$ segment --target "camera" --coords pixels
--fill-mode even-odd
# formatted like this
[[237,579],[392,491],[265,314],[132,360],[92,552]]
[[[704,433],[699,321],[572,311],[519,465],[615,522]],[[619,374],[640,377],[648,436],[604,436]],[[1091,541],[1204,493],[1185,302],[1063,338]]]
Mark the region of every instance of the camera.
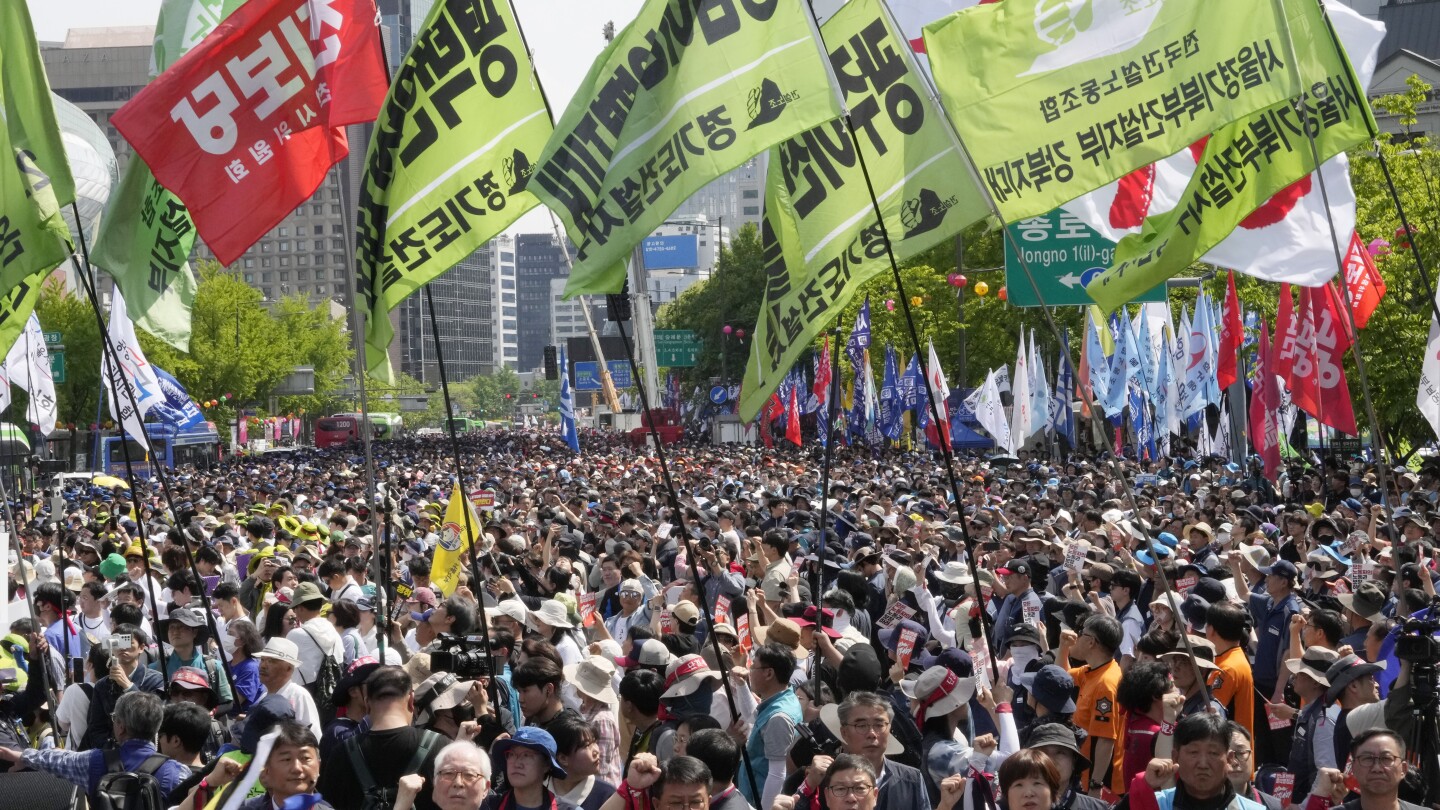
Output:
[[795,732],[796,736],[789,751],[789,757],[798,769],[803,770],[811,764],[816,756],[828,756],[833,758],[840,753],[841,742],[826,734],[822,737],[818,735],[806,724],[796,725]]
[[129,650],[133,645],[133,640],[131,636],[127,635],[111,636],[106,638],[103,643],[106,652],[112,655],[119,650]]
[[1440,620],[1432,617],[1419,618],[1411,617],[1403,621],[1401,634],[1396,638],[1395,653],[1398,659],[1416,664],[1430,664],[1440,658],[1440,641],[1434,637],[1436,633],[1440,633]]
[[489,677],[491,673],[489,648],[488,641],[477,636],[463,637],[452,634],[441,634],[436,638],[440,648],[431,653],[431,672],[449,672],[463,679],[472,680],[483,677]]

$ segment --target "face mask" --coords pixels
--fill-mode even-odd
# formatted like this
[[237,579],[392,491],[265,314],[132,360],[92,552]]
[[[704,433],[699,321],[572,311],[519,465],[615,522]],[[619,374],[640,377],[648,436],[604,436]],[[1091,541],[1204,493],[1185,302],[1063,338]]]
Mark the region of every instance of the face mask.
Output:
[[838,632],[842,633],[852,625],[847,612],[837,610],[834,614],[832,622],[832,629]]
[[1040,655],[1040,650],[1036,647],[1027,644],[1016,647],[1011,646],[1012,672],[1017,673],[1024,673],[1029,663],[1039,659]]
[[665,702],[672,716],[682,717],[691,714],[709,712],[711,703],[711,692],[707,689],[702,689],[690,695],[667,699]]

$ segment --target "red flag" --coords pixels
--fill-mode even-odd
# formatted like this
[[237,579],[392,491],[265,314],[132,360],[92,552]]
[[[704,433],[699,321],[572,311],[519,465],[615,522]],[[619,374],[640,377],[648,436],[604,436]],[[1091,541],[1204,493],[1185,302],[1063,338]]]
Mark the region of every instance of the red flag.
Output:
[[1302,288],[1302,303],[1308,301],[1310,331],[1309,343],[1313,348],[1314,365],[1309,375],[1318,390],[1319,412],[1314,414],[1320,422],[1351,436],[1359,435],[1343,365],[1343,357],[1352,342],[1347,330],[1341,327],[1335,292],[1328,283],[1324,289]]
[[1365,244],[1361,240],[1357,232],[1353,236],[1345,261],[1345,277],[1353,307],[1353,313],[1356,327],[1363,329],[1387,291],[1385,282]]
[[1318,394],[1313,376],[1313,355],[1302,335],[1302,323],[1308,320],[1308,306],[1302,306],[1300,313],[1295,312],[1289,283],[1281,283],[1280,288],[1274,354],[1276,372],[1282,374],[1291,392],[1292,402],[1295,406],[1312,415],[1318,410]]
[[797,446],[802,444],[801,434],[800,417],[795,388],[793,386],[790,392],[786,417],[786,438]]
[[820,420],[823,424],[826,420],[829,412],[828,405],[828,400],[833,374],[827,333],[817,367],[812,391],[820,404],[822,413]]
[[[332,166],[349,152],[343,126],[375,120],[388,86],[373,0],[250,0],[239,7],[224,23],[117,111],[110,119],[150,167],[158,181],[185,202],[204,241],[223,264],[232,264],[256,241],[312,195]],[[320,16],[312,28],[311,9]]]
[[1218,360],[1217,377],[1219,386],[1222,391],[1233,385],[1237,378],[1237,356],[1243,340],[1243,330],[1239,303],[1235,283],[1235,275],[1233,270],[1228,273],[1227,292],[1220,326],[1221,330],[1218,349]]
[[1256,352],[1255,380],[1249,414],[1249,426],[1252,445],[1262,460],[1266,477],[1275,481],[1281,464],[1276,415],[1279,399],[1274,364],[1274,351],[1267,324],[1262,319],[1260,340]]

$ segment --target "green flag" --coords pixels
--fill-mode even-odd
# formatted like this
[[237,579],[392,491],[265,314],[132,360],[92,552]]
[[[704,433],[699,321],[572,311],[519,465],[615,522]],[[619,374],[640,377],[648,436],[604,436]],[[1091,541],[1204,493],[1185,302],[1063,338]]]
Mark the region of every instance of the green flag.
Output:
[[532,191],[559,215],[579,250],[565,295],[620,292],[625,279],[624,265],[633,248],[694,192],[757,153],[839,115],[804,0],[746,0],[698,5],[692,0],[647,0],[639,14],[596,60],[536,164]]
[[[50,272],[71,254],[68,231],[59,210],[74,201],[74,184],[62,144],[47,81],[34,36],[26,2],[6,2],[0,5],[0,218],[0,290],[9,290],[36,275]],[[22,327],[28,312],[19,319]]]
[[392,82],[370,143],[360,201],[357,250],[358,286],[367,307],[366,366],[371,374],[388,381],[393,375],[386,351],[394,336],[388,313],[424,284],[444,273],[539,203],[526,188],[534,158],[553,128],[516,19],[507,0],[446,0],[435,5]]
[[[1303,94],[1231,123],[1210,137],[1188,185],[1174,209],[1146,219],[1141,231],[1118,242],[1109,269],[1097,275],[1085,289],[1107,312],[1181,272],[1234,231],[1244,219],[1278,193],[1317,170],[1305,131],[1311,130],[1321,163],[1370,138],[1378,131],[1368,101],[1342,49],[1334,43],[1316,59],[1300,58],[1299,70],[1307,88]],[[1327,21],[1319,19],[1310,27],[1294,27],[1295,39],[1333,43]]]
[[0,295],[0,346],[7,353],[22,333],[37,303],[43,286],[54,268],[37,272],[27,277]]
[[[741,419],[752,420],[794,363],[865,283],[889,266],[883,239],[850,134],[837,119],[782,143],[772,150],[762,234],[767,280],[739,405]],[[986,202],[915,69],[908,42],[894,31],[878,0],[851,0],[821,29],[848,108],[897,259],[902,261],[946,239],[989,213]]]
[[[925,42],[941,97],[1005,222],[1040,215],[1135,170],[1170,155],[1235,120],[1297,95],[1303,90],[1291,70],[1276,4],[1260,0],[1008,0],[960,11],[925,28]],[[1305,30],[1323,15],[1316,0],[1282,0],[1292,30]],[[1327,39],[1295,39],[1302,64],[1333,47]]]
[[[194,225],[182,201],[157,182],[141,157],[133,155],[105,211],[91,253],[92,263],[109,272],[125,298],[136,325],[183,352],[188,352],[197,282],[188,260],[195,238]],[[152,50],[151,77],[163,71],[188,50],[203,40],[242,0],[165,0],[161,9]]]

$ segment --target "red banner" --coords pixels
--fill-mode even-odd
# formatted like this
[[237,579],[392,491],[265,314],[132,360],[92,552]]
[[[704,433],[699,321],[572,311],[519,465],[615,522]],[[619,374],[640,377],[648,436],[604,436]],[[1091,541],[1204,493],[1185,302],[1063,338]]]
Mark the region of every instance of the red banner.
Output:
[[827,405],[833,373],[829,348],[828,336],[826,334],[822,352],[817,365],[812,391],[822,407],[820,422],[825,423],[829,411]]
[[1283,373],[1292,394],[1292,402],[1320,422],[1349,435],[1356,435],[1357,431],[1353,408],[1343,367],[1343,355],[1351,343],[1350,336],[1341,325],[1334,294],[1325,288],[1302,288],[1298,311],[1292,308],[1288,285],[1281,286],[1274,366]]
[[1220,326],[1221,330],[1218,351],[1217,381],[1222,391],[1233,385],[1237,378],[1237,356],[1243,341],[1243,329],[1234,272],[1230,271],[1228,275],[1227,291]]
[[343,126],[374,120],[388,88],[373,0],[251,0],[242,5],[209,36],[118,110],[110,119],[150,167],[158,181],[185,202],[204,241],[224,264],[232,264],[245,250],[313,194],[330,168],[349,152]]
[[1281,465],[1281,461],[1276,414],[1280,399],[1274,364],[1274,352],[1267,323],[1262,320],[1260,337],[1256,352],[1255,380],[1249,413],[1249,430],[1253,447],[1262,460],[1266,477],[1271,480],[1275,480]]
[[802,440],[799,410],[795,387],[791,387],[786,415],[786,438],[797,446],[801,446]]
[[1345,261],[1345,279],[1353,305],[1353,312],[1356,326],[1363,329],[1387,291],[1385,282],[1365,244],[1361,240],[1357,232],[1353,237]]

